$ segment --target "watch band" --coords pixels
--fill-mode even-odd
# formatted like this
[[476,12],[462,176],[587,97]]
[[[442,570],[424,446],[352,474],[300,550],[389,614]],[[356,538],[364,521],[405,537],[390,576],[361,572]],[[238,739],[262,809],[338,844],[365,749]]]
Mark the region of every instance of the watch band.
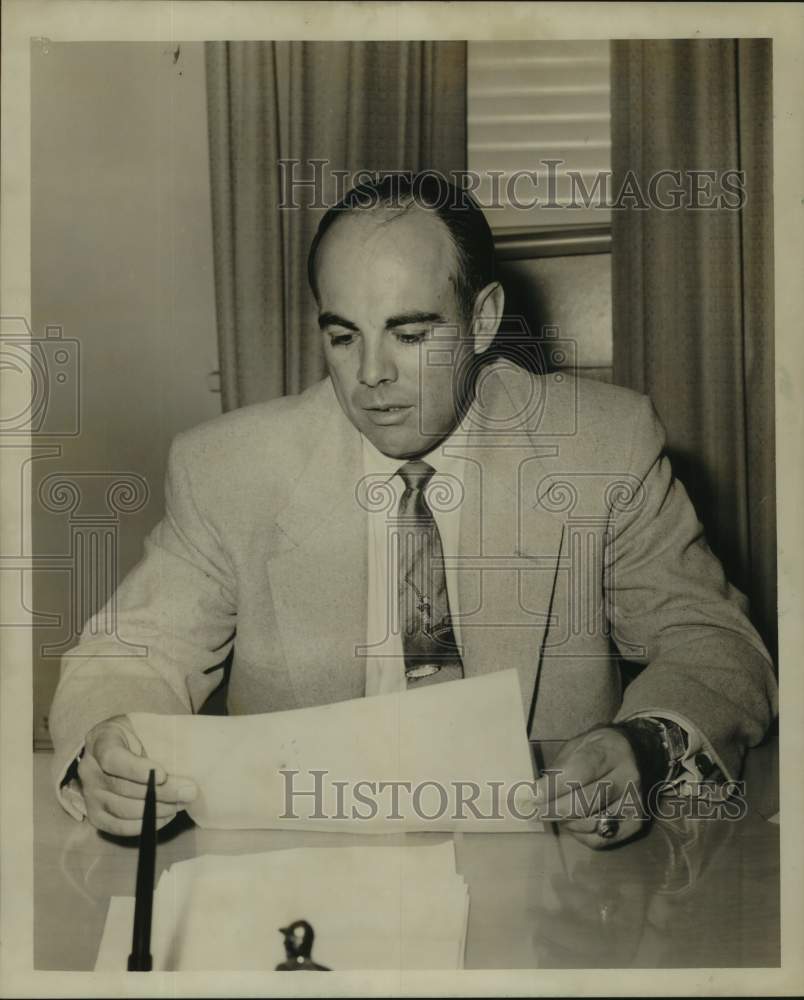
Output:
[[687,752],[688,746],[688,740],[687,735],[683,728],[674,722],[660,717],[651,716],[649,717],[638,717],[628,721],[633,724],[639,723],[651,726],[658,735],[665,754],[667,772],[664,779],[667,783],[677,777],[681,770],[681,764]]

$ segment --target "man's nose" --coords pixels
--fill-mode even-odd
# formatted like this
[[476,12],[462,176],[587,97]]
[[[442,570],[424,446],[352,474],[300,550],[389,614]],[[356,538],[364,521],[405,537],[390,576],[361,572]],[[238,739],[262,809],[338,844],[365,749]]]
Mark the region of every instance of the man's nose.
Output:
[[363,340],[358,380],[369,388],[373,388],[384,382],[394,382],[397,377],[397,371],[387,346],[382,343],[371,343],[367,338]]

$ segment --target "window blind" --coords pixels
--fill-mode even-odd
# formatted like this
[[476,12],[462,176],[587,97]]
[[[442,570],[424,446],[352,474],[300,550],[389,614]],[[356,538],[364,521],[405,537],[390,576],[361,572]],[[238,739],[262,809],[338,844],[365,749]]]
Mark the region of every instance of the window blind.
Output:
[[607,224],[610,220],[610,211],[603,207],[610,184],[609,41],[538,41],[473,41],[468,43],[468,168],[481,177],[476,193],[495,232]]

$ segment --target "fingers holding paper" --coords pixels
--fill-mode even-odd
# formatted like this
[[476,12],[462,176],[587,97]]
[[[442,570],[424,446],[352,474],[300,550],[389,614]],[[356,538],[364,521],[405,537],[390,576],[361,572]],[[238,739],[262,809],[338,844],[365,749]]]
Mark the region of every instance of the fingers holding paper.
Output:
[[169,774],[163,766],[147,757],[143,746],[125,716],[117,716],[93,727],[87,737],[84,754],[78,768],[88,819],[97,829],[119,836],[136,836],[140,833],[148,775],[151,769],[155,770],[157,799],[157,828],[161,828],[171,821],[179,811],[197,796],[197,787],[191,779]]

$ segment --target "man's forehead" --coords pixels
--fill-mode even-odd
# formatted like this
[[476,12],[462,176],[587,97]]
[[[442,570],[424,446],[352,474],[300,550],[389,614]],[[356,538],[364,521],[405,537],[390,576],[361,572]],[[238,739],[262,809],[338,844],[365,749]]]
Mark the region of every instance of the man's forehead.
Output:
[[319,270],[323,267],[338,269],[338,265],[363,267],[386,262],[408,267],[430,268],[437,263],[439,271],[443,269],[445,277],[453,273],[455,262],[454,246],[448,229],[434,212],[412,204],[404,209],[379,207],[375,209],[347,212],[333,224],[322,241],[319,253]]

